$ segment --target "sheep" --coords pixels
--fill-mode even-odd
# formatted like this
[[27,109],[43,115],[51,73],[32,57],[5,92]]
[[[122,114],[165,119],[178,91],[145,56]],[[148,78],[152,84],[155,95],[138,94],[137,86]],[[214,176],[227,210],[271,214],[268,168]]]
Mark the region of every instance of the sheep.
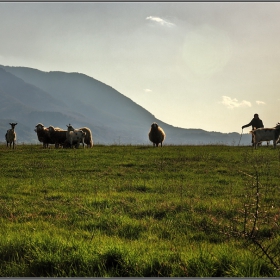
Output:
[[[93,144],[92,133],[90,129],[86,127],[81,127],[83,128],[78,128],[78,130],[81,130],[85,132],[86,134],[84,141],[85,145],[86,143],[88,148],[94,147],[93,146]],[[68,130],[70,130],[74,131],[73,125],[72,127],[69,123]]]
[[78,129],[74,129],[73,131],[73,127],[69,124],[69,125],[70,126],[66,125],[68,129],[66,134],[66,138],[69,143],[71,148],[73,147],[73,144],[77,144],[74,146],[77,148],[79,148],[79,144],[82,143],[84,149],[84,141],[86,134],[84,131]]
[[78,129],[81,130],[86,133],[85,137],[84,142],[87,146],[87,148],[92,148],[94,144],[93,143],[92,133],[90,129],[86,127],[83,127]]
[[48,128],[45,128],[43,124],[39,123],[35,126],[37,127],[33,130],[37,133],[38,140],[43,143],[43,148],[48,148],[49,144],[55,144],[54,141],[51,141],[48,130]]
[[256,150],[257,148],[257,144],[262,141],[269,141],[273,140],[273,145],[275,149],[276,147],[276,145],[279,140],[280,132],[280,123],[279,123],[275,126],[277,127],[269,128],[261,128],[250,131],[250,132],[253,136],[253,144],[255,148]]
[[49,126],[48,129],[48,134],[51,142],[54,142],[55,146],[55,148],[57,148],[61,145],[65,147],[65,145],[67,140],[66,133],[67,135],[67,130],[63,130],[63,129],[56,127],[55,129],[53,126]]
[[151,128],[148,135],[149,136],[149,140],[152,142],[154,147],[158,147],[158,146],[160,143],[162,148],[162,144],[165,139],[165,134],[162,128],[158,126],[158,124],[154,122],[151,126]]
[[[254,146],[254,141],[253,140],[254,138],[252,134],[252,146]],[[260,142],[259,141],[258,146],[262,146],[262,142]],[[269,146],[270,142],[271,141],[265,141],[267,142],[267,146]],[[253,128],[252,130],[256,130],[258,128],[254,127]]]
[[16,136],[15,127],[17,124],[18,123],[8,123],[11,125],[11,129],[7,130],[7,134],[6,132],[5,137],[7,144],[7,148],[9,143],[10,145],[10,149],[12,144],[13,144],[13,150],[15,145],[16,140]]

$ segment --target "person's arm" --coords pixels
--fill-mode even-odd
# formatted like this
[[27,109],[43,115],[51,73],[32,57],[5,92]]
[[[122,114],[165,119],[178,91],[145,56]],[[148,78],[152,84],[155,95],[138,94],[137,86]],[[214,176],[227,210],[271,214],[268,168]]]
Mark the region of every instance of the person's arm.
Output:
[[243,129],[252,125],[252,120],[249,124],[242,126],[242,130]]

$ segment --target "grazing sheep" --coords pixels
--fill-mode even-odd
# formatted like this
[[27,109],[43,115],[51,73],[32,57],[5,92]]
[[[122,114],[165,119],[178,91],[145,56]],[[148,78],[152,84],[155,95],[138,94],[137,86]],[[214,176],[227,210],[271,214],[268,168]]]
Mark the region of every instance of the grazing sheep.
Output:
[[17,123],[8,123],[11,125],[11,129],[7,130],[7,134],[6,132],[5,137],[7,144],[7,148],[9,143],[10,145],[10,149],[12,144],[13,144],[13,149],[14,149],[16,138],[15,125],[16,127]]
[[43,124],[39,123],[35,126],[37,127],[33,130],[37,133],[38,140],[43,143],[43,148],[48,148],[48,145],[51,144],[55,144],[53,140],[52,142],[49,136],[49,132],[47,127],[46,129]]
[[151,128],[148,135],[149,136],[149,140],[153,143],[153,146],[157,146],[157,148],[160,143],[162,148],[162,142],[163,142],[165,138],[165,134],[162,128],[158,126],[158,124],[157,123],[153,123],[151,126]]
[[75,143],[75,145],[76,148],[79,148],[80,143],[82,143],[84,149],[84,141],[86,134],[84,131],[78,129],[74,129],[73,131],[73,127],[69,124],[69,125],[70,126],[66,125],[68,129],[66,134],[66,138],[69,143],[71,148],[72,148]]
[[273,145],[275,149],[280,135],[280,123],[279,123],[275,126],[277,127],[269,128],[260,128],[250,131],[250,132],[253,136],[253,144],[256,150],[257,148],[257,144],[260,142],[265,141],[269,141],[273,140]]
[[53,126],[49,126],[48,129],[48,134],[51,142],[54,142],[55,146],[55,148],[59,148],[60,145],[65,146],[67,138],[66,133],[67,135],[67,130],[63,130],[63,129],[56,127],[55,129]]
[[[86,134],[84,141],[85,145],[86,143],[88,148],[94,147],[93,146],[93,144],[92,133],[90,129],[86,127],[81,127],[83,128],[78,128],[78,130],[81,130],[85,132]],[[73,126],[69,124],[70,125],[66,127],[68,127],[68,131],[69,130],[75,131],[74,130]]]

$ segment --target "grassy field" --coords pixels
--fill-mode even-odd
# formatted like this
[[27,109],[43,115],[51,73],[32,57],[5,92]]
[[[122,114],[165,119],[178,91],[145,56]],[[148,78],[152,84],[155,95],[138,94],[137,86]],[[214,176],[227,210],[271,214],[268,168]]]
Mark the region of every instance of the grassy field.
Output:
[[107,146],[97,145],[90,149],[45,149],[37,145],[18,145],[15,150],[9,150],[3,144],[0,148],[1,171],[0,176],[0,277],[39,277],[43,276],[60,277],[158,277],[259,277],[280,276],[279,266],[280,262],[279,212],[280,198],[280,148],[260,147],[257,151],[250,147],[216,146],[165,146],[159,149],[148,146]]

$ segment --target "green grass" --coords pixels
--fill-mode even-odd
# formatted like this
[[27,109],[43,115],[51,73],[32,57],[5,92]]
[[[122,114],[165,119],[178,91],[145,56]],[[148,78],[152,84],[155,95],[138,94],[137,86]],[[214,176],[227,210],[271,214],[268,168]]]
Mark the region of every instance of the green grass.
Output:
[[268,244],[278,242],[279,238],[280,172],[280,150],[269,147],[260,147],[257,151],[250,147],[208,146],[165,146],[161,148],[154,148],[150,146],[107,146],[97,145],[90,149],[45,149],[37,145],[18,145],[15,150],[7,149],[4,145],[0,147],[0,162],[1,166],[0,181],[0,277],[150,277],[259,277],[280,276],[280,272],[276,270],[266,257],[260,257],[239,238],[233,238],[233,224],[236,230],[242,231],[242,212],[245,203],[253,200],[256,173],[261,187],[260,200],[273,221],[259,224],[259,233]]

